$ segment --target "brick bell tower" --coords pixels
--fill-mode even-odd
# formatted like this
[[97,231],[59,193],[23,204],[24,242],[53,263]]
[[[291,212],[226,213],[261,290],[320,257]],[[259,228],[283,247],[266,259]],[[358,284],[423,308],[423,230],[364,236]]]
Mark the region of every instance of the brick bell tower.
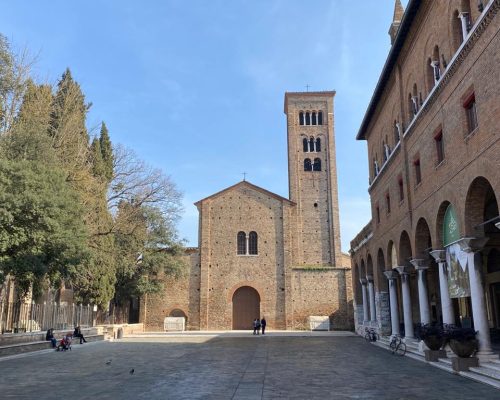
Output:
[[337,267],[341,267],[340,232],[335,147],[333,103],[335,91],[325,91],[323,92],[286,92],[284,110],[287,118],[289,187],[289,199],[297,204],[297,212],[296,225],[293,229],[294,240],[293,265],[319,265]]

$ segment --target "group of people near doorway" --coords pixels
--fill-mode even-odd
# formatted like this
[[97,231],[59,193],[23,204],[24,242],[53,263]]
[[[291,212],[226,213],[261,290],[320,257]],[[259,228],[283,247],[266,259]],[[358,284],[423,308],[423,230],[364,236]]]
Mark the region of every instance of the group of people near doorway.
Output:
[[71,350],[72,338],[80,338],[80,344],[87,342],[82,333],[80,326],[75,327],[73,334],[70,332],[65,335],[61,339],[58,344],[57,340],[54,336],[53,329],[49,329],[46,334],[46,341],[51,341],[52,347],[59,351],[60,350]]
[[262,336],[263,334],[264,336],[267,323],[265,319],[265,317],[261,318],[263,319],[256,318],[253,322],[253,334],[255,335],[259,335],[261,330],[262,330]]

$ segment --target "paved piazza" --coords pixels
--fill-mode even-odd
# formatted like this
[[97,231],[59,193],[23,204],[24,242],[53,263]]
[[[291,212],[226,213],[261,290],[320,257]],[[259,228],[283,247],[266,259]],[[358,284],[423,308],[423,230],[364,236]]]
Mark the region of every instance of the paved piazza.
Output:
[[49,351],[0,361],[0,399],[7,399],[172,399],[413,399],[500,399],[500,391],[464,378],[456,376],[405,357],[393,356],[387,351],[368,344],[360,337],[332,335],[311,335],[306,337],[280,336],[259,337],[231,335],[221,337],[188,335],[184,338],[150,336],[129,338],[119,341],[84,344],[64,353]]

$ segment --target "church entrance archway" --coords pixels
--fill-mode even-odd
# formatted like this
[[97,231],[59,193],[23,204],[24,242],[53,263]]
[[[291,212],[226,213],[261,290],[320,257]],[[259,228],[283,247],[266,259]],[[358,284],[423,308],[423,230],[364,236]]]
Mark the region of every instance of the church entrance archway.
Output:
[[232,311],[233,316],[232,321],[232,330],[249,330],[253,328],[252,323],[255,318],[260,318],[260,297],[258,291],[249,286],[242,286],[234,292],[232,299]]

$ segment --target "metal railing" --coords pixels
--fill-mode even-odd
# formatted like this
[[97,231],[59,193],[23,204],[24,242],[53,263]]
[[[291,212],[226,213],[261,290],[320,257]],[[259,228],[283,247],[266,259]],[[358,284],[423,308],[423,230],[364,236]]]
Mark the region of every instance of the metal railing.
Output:
[[95,326],[97,313],[92,305],[62,304],[46,302],[41,304],[21,302],[8,302],[2,301],[0,304],[0,333],[14,333],[44,331],[51,328],[57,330],[61,330],[72,329],[76,326],[89,327]]

